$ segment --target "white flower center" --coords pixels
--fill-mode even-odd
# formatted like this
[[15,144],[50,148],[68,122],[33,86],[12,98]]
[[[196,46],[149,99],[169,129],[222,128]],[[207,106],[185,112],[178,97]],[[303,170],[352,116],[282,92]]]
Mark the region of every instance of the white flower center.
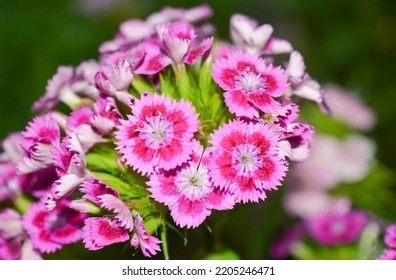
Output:
[[344,221],[335,221],[332,225],[331,223],[330,229],[332,233],[337,235],[341,234],[345,231],[346,227],[346,225]]
[[258,148],[252,145],[248,144],[244,144],[236,147],[233,152],[232,164],[237,171],[238,175],[253,176],[252,172],[256,171],[257,169],[261,167],[261,157],[260,152]]
[[198,168],[196,164],[192,164],[186,168],[185,168],[178,173],[175,180],[176,187],[176,192],[184,194],[186,197],[192,200],[199,199],[207,196],[207,195],[210,190],[210,184],[209,180],[208,169],[204,166],[199,166]]
[[268,86],[264,83],[262,83],[261,78],[261,74],[250,70],[248,67],[245,71],[241,72],[241,74],[235,78],[238,84],[241,89],[250,91],[251,90],[257,90],[261,88],[265,88]]
[[172,125],[161,116],[152,117],[147,119],[144,127],[139,130],[142,138],[146,140],[148,146],[154,145],[154,148],[167,143],[170,138],[173,131]]

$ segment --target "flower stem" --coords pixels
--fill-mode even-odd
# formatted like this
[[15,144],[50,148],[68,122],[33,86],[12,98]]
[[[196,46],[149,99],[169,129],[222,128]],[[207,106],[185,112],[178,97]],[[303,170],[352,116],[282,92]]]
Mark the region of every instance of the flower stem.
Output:
[[167,235],[166,231],[167,231],[165,224],[164,226],[163,224],[161,232],[161,237],[163,252],[165,260],[169,260],[170,259],[169,257],[168,244],[167,239]]

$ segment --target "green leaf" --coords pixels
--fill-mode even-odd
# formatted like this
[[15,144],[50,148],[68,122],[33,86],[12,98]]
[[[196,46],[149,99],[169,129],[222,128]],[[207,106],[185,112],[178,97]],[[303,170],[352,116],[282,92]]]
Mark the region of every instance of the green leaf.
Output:
[[135,75],[132,81],[132,86],[136,91],[138,95],[135,97],[140,97],[140,96],[143,92],[147,91],[152,93],[155,92],[155,89],[153,85],[149,83],[142,77],[138,75]]
[[160,91],[166,95],[174,99],[178,99],[179,98],[177,90],[176,90],[174,82],[171,76],[171,72],[170,74],[169,72],[164,74],[160,74]]
[[99,172],[91,172],[93,177],[99,180],[108,185],[116,190],[121,194],[128,196],[133,196],[140,197],[141,195],[136,187],[136,185],[132,185],[119,178],[114,176],[110,174]]

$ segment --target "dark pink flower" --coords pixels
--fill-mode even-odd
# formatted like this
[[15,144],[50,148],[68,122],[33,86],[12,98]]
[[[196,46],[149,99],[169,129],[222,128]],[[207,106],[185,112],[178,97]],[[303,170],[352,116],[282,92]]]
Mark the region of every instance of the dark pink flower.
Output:
[[396,260],[396,250],[394,249],[385,249],[382,253],[378,258],[380,260]]
[[133,116],[129,115],[127,120],[121,120],[119,131],[115,133],[118,140],[117,147],[126,163],[139,172],[144,175],[152,173],[156,167],[168,170],[180,165],[188,160],[191,149],[190,142],[198,128],[198,117],[190,103],[183,100],[177,102],[163,95],[151,94],[144,94],[140,100],[136,99],[132,108]]
[[306,225],[308,233],[317,241],[325,245],[330,245],[330,246],[339,244],[346,243],[354,242],[360,235],[367,222],[367,218],[365,214],[361,211],[351,211],[344,214],[335,213],[331,212],[322,216],[321,216],[307,220]]
[[249,201],[257,202],[266,198],[266,191],[277,189],[286,174],[287,168],[287,163],[279,155],[279,149],[278,144],[280,140],[279,135],[274,131],[265,123],[248,124],[240,121],[234,121],[222,126],[210,136],[214,151],[209,162],[209,175],[211,176],[214,186],[218,187],[222,190],[230,192],[234,197],[236,202],[241,202],[246,203]]
[[280,67],[275,68],[271,65],[267,65],[264,61],[256,55],[243,53],[244,52],[237,51],[215,61],[212,74],[214,80],[226,91],[224,94],[225,102],[231,113],[235,113],[238,116],[242,116],[251,118],[259,116],[259,110],[268,113],[275,113],[280,110],[281,105],[272,97],[279,97],[284,94],[288,87],[287,78]]
[[79,213],[67,207],[67,203],[63,201],[53,210],[49,212],[46,210],[41,202],[32,203],[23,218],[23,225],[31,240],[33,247],[40,251],[42,253],[52,253],[63,247],[63,245],[74,243],[80,240],[82,232],[80,228],[83,221],[86,217],[85,214]]
[[390,247],[396,248],[396,224],[395,224],[387,227],[384,240],[385,240],[385,244],[389,246]]
[[106,246],[117,243],[126,241],[129,239],[129,235],[128,230],[120,226],[118,221],[108,218],[85,218],[85,224],[82,230],[82,234],[83,242],[86,248],[90,250],[97,250],[101,249]]

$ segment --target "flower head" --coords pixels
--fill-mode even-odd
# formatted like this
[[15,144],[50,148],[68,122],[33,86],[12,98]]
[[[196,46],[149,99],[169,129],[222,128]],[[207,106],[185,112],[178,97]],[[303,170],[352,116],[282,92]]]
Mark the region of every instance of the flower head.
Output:
[[385,237],[385,243],[390,247],[396,248],[396,224],[395,224],[387,227]]
[[129,115],[127,121],[122,121],[116,136],[119,141],[116,148],[122,153],[122,157],[133,169],[138,171],[143,175],[152,173],[156,167],[168,170],[180,165],[188,160],[191,149],[190,141],[198,127],[197,115],[190,103],[183,100],[177,102],[167,97],[154,94],[148,94],[142,96],[140,100],[136,100],[132,108],[133,116]]
[[253,54],[247,54],[239,51],[231,53],[228,57],[221,58],[215,61],[212,74],[215,81],[226,91],[224,94],[225,102],[231,112],[239,116],[251,118],[259,116],[259,110],[268,113],[276,113],[280,108],[280,104],[272,97],[278,97],[285,93],[288,87],[287,78],[280,67],[274,67],[265,63],[264,60]]
[[250,124],[243,123],[239,121],[233,121],[221,127],[211,135],[211,143],[214,149],[209,165],[210,174],[214,185],[233,194],[236,202],[245,202],[252,201],[256,202],[260,199],[264,200],[267,197],[265,192],[273,189],[277,189],[286,173],[287,167],[285,161],[278,156],[278,147],[279,137],[269,126],[264,123]]
[[157,33],[163,48],[166,53],[173,61],[176,65],[184,63],[190,64],[194,64],[196,60],[209,51],[211,47],[213,42],[213,38],[209,38],[205,39],[198,45],[195,44],[195,40],[197,36],[193,27],[189,23],[182,21],[171,23],[161,23],[156,26]]
[[31,240],[33,247],[40,251],[42,253],[51,253],[63,247],[63,245],[70,244],[79,241],[81,238],[81,231],[80,226],[85,218],[85,214],[79,213],[67,207],[67,203],[65,202],[60,203],[55,209],[50,212],[46,210],[41,202],[37,202],[32,204],[31,204],[23,218],[23,225]]
[[278,38],[272,37],[273,29],[272,25],[266,24],[258,26],[258,22],[251,18],[240,14],[236,14],[231,17],[231,21],[230,25],[231,29],[231,36],[233,40],[237,47],[243,50],[251,53],[262,54],[271,54],[288,53],[292,51],[293,49],[291,45],[288,41]]
[[306,225],[308,231],[314,239],[323,244],[332,246],[337,244],[348,243],[355,241],[360,235],[367,222],[367,217],[363,212],[359,211],[351,211],[351,212],[344,214],[329,213],[319,217],[308,220]]

